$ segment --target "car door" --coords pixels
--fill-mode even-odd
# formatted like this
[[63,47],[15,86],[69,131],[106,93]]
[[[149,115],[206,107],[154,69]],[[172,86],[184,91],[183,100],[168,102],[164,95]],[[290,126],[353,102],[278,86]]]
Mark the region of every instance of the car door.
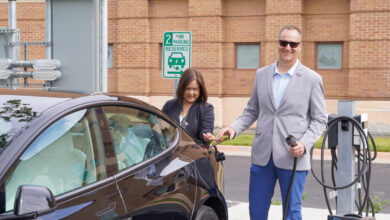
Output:
[[43,219],[110,219],[123,217],[126,212],[118,190],[116,184],[115,178],[109,175],[107,166],[111,149],[110,138],[102,135],[101,129],[105,129],[104,124],[99,123],[97,113],[94,108],[80,110],[62,117],[46,129],[35,140],[25,151],[8,173],[2,182],[5,188],[6,210],[5,216],[13,212],[16,193],[20,185],[36,185],[48,187],[55,197],[57,204],[55,209],[38,218]]
[[[176,147],[179,139],[178,130],[172,125],[154,113],[141,108],[135,108],[123,106],[106,106],[103,109],[110,128],[110,133],[113,141],[116,154],[118,170],[116,177],[120,191],[125,203],[129,219],[190,219],[193,211],[197,187],[193,159],[189,157],[184,157],[178,152]],[[188,147],[194,143],[190,141]]]

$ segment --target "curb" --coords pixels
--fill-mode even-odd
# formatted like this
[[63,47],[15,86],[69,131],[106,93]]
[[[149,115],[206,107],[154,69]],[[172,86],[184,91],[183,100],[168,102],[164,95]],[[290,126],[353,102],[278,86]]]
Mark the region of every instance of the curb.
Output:
[[[227,155],[236,156],[251,156],[251,151],[252,147],[250,146],[243,146],[223,145],[218,145],[218,149],[223,152]],[[390,163],[390,152],[378,152],[377,154],[377,158],[372,162],[374,163]],[[313,160],[320,160],[321,156],[321,149],[314,149],[313,152]],[[327,160],[331,160],[331,157],[330,150],[325,149],[327,150],[324,150],[324,159]]]

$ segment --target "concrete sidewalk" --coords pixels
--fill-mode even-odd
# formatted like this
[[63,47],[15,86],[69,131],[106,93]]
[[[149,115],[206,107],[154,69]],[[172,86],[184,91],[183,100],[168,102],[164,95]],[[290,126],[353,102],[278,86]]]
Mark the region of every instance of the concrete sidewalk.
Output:
[[[229,220],[250,220],[249,215],[249,210],[248,203],[244,202],[236,203],[238,202],[228,201],[228,207]],[[329,214],[328,210],[326,209],[307,208],[303,207],[302,210],[302,216],[303,220],[326,220]],[[282,205],[271,205],[270,212],[269,210],[268,220],[281,220],[283,216]],[[376,214],[375,216],[376,220],[390,220],[390,214]]]

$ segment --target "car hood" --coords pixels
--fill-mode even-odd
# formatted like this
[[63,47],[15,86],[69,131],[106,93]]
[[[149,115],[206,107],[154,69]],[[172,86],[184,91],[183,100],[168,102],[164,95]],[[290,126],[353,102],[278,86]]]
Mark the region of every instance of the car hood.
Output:
[[35,96],[13,95],[0,95],[0,152],[7,146],[10,140],[24,127],[30,123],[34,118],[39,117],[42,112],[47,109],[57,104],[65,101],[71,98],[51,97],[39,97]]

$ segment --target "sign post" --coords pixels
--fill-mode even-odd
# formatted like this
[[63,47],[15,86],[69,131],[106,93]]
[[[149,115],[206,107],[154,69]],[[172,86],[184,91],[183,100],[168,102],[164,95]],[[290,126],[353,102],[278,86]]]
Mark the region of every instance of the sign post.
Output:
[[162,54],[162,68],[163,78],[171,78],[176,79],[180,78],[184,70],[191,67],[191,49],[192,39],[191,32],[164,32],[164,38]]

